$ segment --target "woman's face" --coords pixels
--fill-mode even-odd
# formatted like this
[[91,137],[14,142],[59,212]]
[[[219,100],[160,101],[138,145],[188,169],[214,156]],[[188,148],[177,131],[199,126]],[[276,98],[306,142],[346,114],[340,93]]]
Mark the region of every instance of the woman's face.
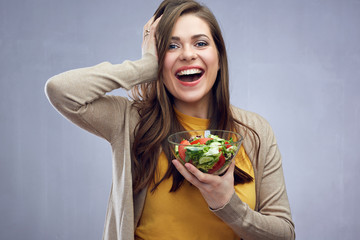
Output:
[[174,98],[175,106],[182,104],[195,104],[200,103],[208,105],[211,98],[211,89],[214,85],[219,67],[219,60],[216,46],[211,34],[209,26],[205,21],[193,14],[185,14],[178,19],[174,26],[169,47],[164,60],[163,77],[165,86]]

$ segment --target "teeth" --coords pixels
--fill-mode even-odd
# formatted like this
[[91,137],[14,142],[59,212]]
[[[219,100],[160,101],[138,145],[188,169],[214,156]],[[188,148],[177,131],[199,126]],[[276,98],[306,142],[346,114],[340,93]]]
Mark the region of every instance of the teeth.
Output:
[[202,72],[202,70],[198,69],[186,69],[188,70],[183,70],[177,73],[178,76],[188,75],[197,74],[201,74]]

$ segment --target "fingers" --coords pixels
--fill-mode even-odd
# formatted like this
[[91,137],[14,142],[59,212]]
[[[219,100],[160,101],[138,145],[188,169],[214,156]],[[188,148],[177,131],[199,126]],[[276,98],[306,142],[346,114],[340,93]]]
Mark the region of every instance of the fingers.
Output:
[[224,173],[224,177],[233,177],[234,173],[235,166],[235,162],[234,159],[233,159],[230,164],[225,174]]
[[155,35],[156,29],[159,22],[161,18],[161,16],[154,21],[155,16],[153,16],[144,26],[143,30],[144,38],[150,35],[152,37],[156,36]]
[[177,169],[184,177],[187,180],[197,187],[202,187],[199,185],[204,185],[211,184],[217,181],[221,181],[221,177],[216,175],[206,174],[202,172],[193,165],[189,163],[185,163],[185,165],[184,165],[177,160],[172,160],[173,163]]
[[[181,163],[177,160],[176,159],[172,160],[172,162],[177,169],[184,177],[184,178],[195,186],[199,187],[201,183],[190,171],[188,171],[186,167]],[[188,165],[192,165],[190,164],[185,164]]]
[[219,177],[215,175],[212,175],[206,174],[202,172],[193,165],[189,163],[186,163],[185,166],[187,170],[201,182],[204,183],[209,183],[213,181],[214,180],[213,177]]
[[150,53],[155,56],[157,56],[156,48],[156,44],[155,35],[157,26],[161,18],[162,17],[160,17],[154,21],[154,17],[155,19],[154,15],[144,26],[143,31],[143,35],[142,52],[143,56],[145,53]]
[[[160,17],[155,20],[152,25],[152,28],[153,26],[155,30],[157,26],[162,17],[161,15]],[[154,17],[153,16],[153,18],[154,18]]]
[[144,30],[149,29],[151,25],[154,21],[155,16],[152,16],[144,26]]
[[144,38],[149,35],[149,34],[151,31],[151,26],[154,20],[154,15],[144,26],[143,30],[143,34]]
[[235,167],[235,162],[233,161],[231,162],[229,167],[224,175],[220,177],[220,176],[210,174],[206,174],[202,172],[193,165],[189,163],[185,163],[185,165],[184,165],[177,160],[175,158],[172,162],[178,170],[187,180],[191,179],[191,180],[195,177],[199,182],[207,184],[210,183],[214,182],[214,178],[233,178],[234,171]]

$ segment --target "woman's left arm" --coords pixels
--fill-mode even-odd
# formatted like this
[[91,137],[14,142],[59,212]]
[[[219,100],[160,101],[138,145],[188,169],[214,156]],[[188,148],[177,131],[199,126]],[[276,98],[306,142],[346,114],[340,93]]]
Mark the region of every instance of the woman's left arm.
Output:
[[256,180],[260,186],[260,191],[257,197],[259,201],[259,207],[258,212],[253,210],[237,196],[234,190],[234,180],[233,178],[234,164],[231,164],[226,174],[221,177],[203,173],[190,164],[185,164],[185,168],[181,163],[176,160],[173,161],[175,166],[186,179],[198,188],[211,209],[215,214],[232,228],[237,235],[244,239],[278,239],[295,239],[294,225],[291,219],[291,215],[285,185],[281,161],[281,156],[273,133],[268,123],[266,138],[263,138],[261,143],[264,153],[263,157],[265,161],[263,165],[262,174]]
[[260,173],[257,179],[260,189],[257,195],[259,204],[258,211],[251,210],[235,193],[231,198],[228,204],[221,208],[213,211],[216,215],[229,225],[236,233],[244,239],[287,239],[295,239],[295,235],[294,224],[292,220],[288,198],[286,190],[283,172],[281,155],[274,135],[270,125],[266,124],[267,132],[262,139],[261,145],[264,154],[260,156],[263,160],[263,164],[258,165],[263,169],[257,169]]

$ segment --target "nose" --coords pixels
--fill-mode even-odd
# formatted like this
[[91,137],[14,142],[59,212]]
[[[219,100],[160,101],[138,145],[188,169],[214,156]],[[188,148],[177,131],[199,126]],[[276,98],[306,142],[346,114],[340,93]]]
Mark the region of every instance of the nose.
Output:
[[187,45],[183,47],[182,50],[180,57],[181,60],[187,61],[191,61],[196,59],[197,55],[194,49],[190,46]]

